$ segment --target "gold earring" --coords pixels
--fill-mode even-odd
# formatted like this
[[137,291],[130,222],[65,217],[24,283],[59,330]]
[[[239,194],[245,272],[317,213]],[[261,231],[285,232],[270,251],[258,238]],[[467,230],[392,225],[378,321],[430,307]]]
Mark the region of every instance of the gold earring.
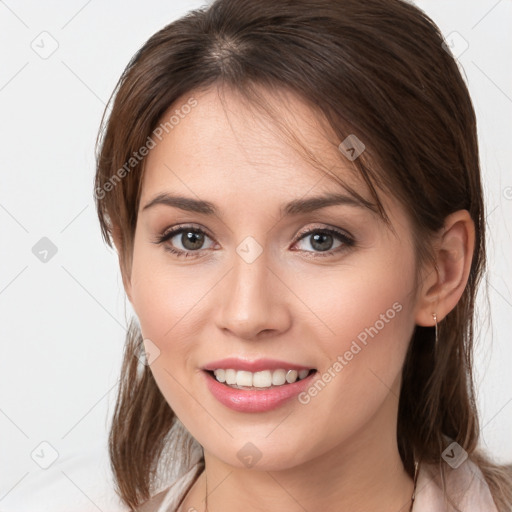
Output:
[[434,313],[432,315],[434,319],[435,325],[435,351],[437,351],[438,347],[438,330],[437,319],[437,315],[438,314]]

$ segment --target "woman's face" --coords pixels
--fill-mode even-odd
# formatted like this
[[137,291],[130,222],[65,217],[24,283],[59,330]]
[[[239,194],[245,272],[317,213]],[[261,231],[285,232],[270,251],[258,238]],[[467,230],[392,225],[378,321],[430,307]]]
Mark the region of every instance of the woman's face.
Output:
[[[209,454],[239,468],[256,462],[261,469],[275,470],[293,467],[328,452],[382,442],[395,433],[401,368],[415,324],[416,304],[414,285],[416,265],[410,225],[404,211],[390,196],[382,199],[395,230],[394,234],[380,217],[298,154],[263,117],[258,117],[229,92],[225,109],[215,88],[194,96],[198,104],[184,113],[147,157],[135,238],[132,268],[127,290],[139,320],[156,382],[173,411]],[[370,202],[370,196],[354,172],[347,157],[325,138],[311,111],[295,97],[288,95],[288,103],[274,102],[279,114],[323,164]],[[339,202],[310,201],[331,194],[342,196]],[[217,368],[219,380],[237,381],[242,390],[217,381],[212,374]],[[173,112],[187,103],[187,98],[173,106]],[[171,200],[178,195],[187,199],[180,202]]]

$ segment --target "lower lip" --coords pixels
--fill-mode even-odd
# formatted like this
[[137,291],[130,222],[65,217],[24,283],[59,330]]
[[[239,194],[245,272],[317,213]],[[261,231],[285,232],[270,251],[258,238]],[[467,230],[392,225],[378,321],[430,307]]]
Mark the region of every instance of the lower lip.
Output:
[[298,395],[310,385],[317,372],[314,372],[304,379],[277,387],[259,390],[246,390],[233,388],[219,382],[208,371],[203,371],[206,378],[206,383],[210,391],[217,400],[230,409],[240,412],[263,412],[272,410],[277,408]]

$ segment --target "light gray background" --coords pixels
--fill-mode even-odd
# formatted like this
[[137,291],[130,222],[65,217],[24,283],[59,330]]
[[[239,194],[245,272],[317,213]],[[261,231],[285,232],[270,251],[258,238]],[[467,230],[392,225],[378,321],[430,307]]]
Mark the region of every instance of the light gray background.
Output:
[[[106,449],[106,438],[118,381],[126,321],[131,312],[124,297],[116,255],[102,243],[93,201],[94,145],[102,111],[124,67],[139,47],[158,29],[203,2],[197,1],[87,1],[47,2],[0,0],[0,107],[1,111],[0,256],[1,359],[0,368],[0,512],[123,511],[113,494]],[[479,346],[476,359],[483,442],[498,461],[512,461],[512,346],[508,321],[512,315],[511,270],[512,166],[512,4],[510,0],[426,1],[417,2],[437,23],[458,54],[467,79],[478,117],[482,168],[486,191],[489,234],[489,310],[484,294],[480,298]],[[42,237],[49,237],[58,251],[43,264],[31,250]],[[53,448],[59,456],[47,470],[40,467],[51,462]],[[45,55],[58,43],[53,55]]]

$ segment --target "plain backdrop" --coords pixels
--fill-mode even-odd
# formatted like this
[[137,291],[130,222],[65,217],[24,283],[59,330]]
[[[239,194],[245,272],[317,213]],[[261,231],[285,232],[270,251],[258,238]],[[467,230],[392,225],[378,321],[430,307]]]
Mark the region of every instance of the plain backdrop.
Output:
[[[106,448],[106,440],[118,382],[126,323],[131,313],[126,303],[115,253],[102,242],[93,201],[94,144],[104,106],[128,60],[153,33],[203,1],[112,1],[84,0],[35,2],[9,0],[0,2],[0,174],[0,306],[1,310],[0,407],[0,512],[124,511],[114,495]],[[448,43],[454,48],[470,89],[478,119],[482,169],[486,195],[489,250],[488,295],[480,294],[476,363],[482,442],[497,460],[512,462],[512,347],[510,331],[512,312],[511,274],[512,178],[512,3],[508,0],[417,1],[441,28]]]

